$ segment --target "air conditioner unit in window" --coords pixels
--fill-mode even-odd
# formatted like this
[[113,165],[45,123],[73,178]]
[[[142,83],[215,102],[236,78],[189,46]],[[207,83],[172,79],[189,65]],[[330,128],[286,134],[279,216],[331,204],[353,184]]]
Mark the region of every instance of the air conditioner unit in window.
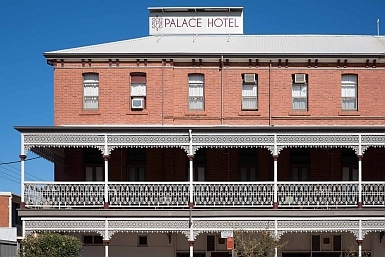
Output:
[[255,83],[256,81],[256,75],[254,74],[244,74],[244,83]]
[[131,108],[134,109],[144,109],[144,98],[142,97],[134,97],[136,98],[132,98]]
[[294,83],[306,83],[306,74],[295,74],[294,77]]

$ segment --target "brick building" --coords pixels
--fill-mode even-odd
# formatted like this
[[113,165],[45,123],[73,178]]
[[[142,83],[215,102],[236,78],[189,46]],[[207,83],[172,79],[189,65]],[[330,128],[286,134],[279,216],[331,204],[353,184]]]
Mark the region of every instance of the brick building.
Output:
[[16,255],[17,247],[17,237],[22,235],[21,232],[21,221],[18,215],[17,210],[20,206],[20,196],[15,195],[9,192],[0,192],[0,257],[12,257]]
[[[243,8],[150,8],[150,36],[103,44],[49,52],[43,54],[54,70],[54,127],[15,127],[21,133],[22,207],[21,211],[25,233],[55,231],[76,235],[84,241],[83,256],[121,256],[128,252],[136,256],[230,256],[222,235],[234,230],[257,231],[267,230],[277,239],[288,243],[275,254],[281,257],[304,256],[335,257],[353,249],[363,256],[368,253],[375,257],[385,256],[384,230],[385,186],[385,79],[385,38],[380,36],[304,35],[243,35]],[[54,181],[29,182],[24,179],[24,161],[29,150],[54,163]]]

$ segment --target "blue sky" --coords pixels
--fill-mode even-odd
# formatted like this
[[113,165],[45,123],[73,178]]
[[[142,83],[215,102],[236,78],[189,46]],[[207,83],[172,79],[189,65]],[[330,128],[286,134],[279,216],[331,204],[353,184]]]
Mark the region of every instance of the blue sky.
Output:
[[[20,194],[20,165],[19,161],[20,147],[20,136],[13,126],[53,126],[53,68],[47,65],[43,53],[49,51],[122,40],[148,35],[148,7],[189,6],[227,6],[244,7],[244,34],[332,34],[377,35],[377,19],[380,19],[380,35],[385,35],[385,0],[257,0],[204,0],[185,1],[179,0],[143,0],[139,1],[119,0],[68,0],[64,1],[46,0],[0,0],[0,87],[3,91],[0,95],[0,190]],[[27,153],[26,180],[51,181],[53,177],[52,163],[38,158],[31,153]]]

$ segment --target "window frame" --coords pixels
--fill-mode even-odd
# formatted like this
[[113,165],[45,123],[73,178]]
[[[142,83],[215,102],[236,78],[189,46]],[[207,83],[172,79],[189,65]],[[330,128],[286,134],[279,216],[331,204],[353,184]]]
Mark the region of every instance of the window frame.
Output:
[[[82,74],[83,82],[83,98],[82,96],[83,105],[82,103],[83,110],[98,110],[99,108],[99,90],[100,82],[99,73],[93,72],[87,72]],[[87,107],[87,102],[89,102],[85,100],[89,98],[90,100],[94,99],[96,103],[96,107]],[[95,76],[96,80],[92,80],[92,76]],[[92,90],[91,86],[94,85],[95,89],[93,90]],[[96,94],[92,94],[92,92],[90,91],[96,91]],[[86,76],[90,76],[91,78],[87,79]]]
[[[341,109],[344,111],[357,111],[358,109],[358,75],[349,73],[350,74],[342,74],[341,77]],[[350,89],[354,89],[354,96],[345,96],[346,92],[344,92],[344,88],[345,90]],[[344,100],[354,100],[354,107],[352,108],[348,107],[350,104],[350,102],[344,103]],[[344,78],[348,78],[345,81]],[[355,78],[351,80],[350,78]]]
[[[244,111],[254,111],[258,110],[258,74],[250,73],[246,73],[242,74],[242,85],[241,96],[242,100],[241,105],[241,110]],[[255,101],[255,108],[254,106],[249,108],[245,107],[244,101],[247,99],[254,99]],[[255,78],[254,82],[249,82],[245,81],[245,75],[253,75],[256,77]],[[245,87],[250,87],[252,86],[256,88],[254,89],[252,89],[252,95],[245,95],[245,92],[250,92],[249,90],[245,90]]]
[[[143,72],[131,72],[130,75],[130,106],[131,110],[139,111],[141,110],[145,110],[146,108],[147,85],[147,74]],[[135,100],[139,100],[143,102],[142,106],[136,108],[133,104]]]
[[[192,111],[204,111],[205,109],[205,79],[204,74],[200,73],[191,73],[189,74],[188,75],[188,109]],[[194,103],[196,99],[201,99],[201,105],[203,106],[194,107],[192,103]],[[201,93],[199,94],[192,94],[193,89],[192,86],[197,87],[201,86],[201,90],[196,89],[195,91],[201,91]],[[200,76],[202,81],[194,80],[192,78]],[[200,103],[196,104],[199,105],[199,104]]]
[[[292,84],[291,88],[292,100],[292,110],[295,111],[308,111],[308,104],[309,98],[308,100],[309,93],[308,78],[308,74],[301,73],[298,73],[294,74],[292,74]],[[296,74],[305,74],[305,82],[303,83],[296,83],[295,79]],[[301,99],[305,99],[304,104],[305,104],[304,108],[296,107],[295,99],[296,100],[303,100]],[[299,93],[300,95],[299,96],[295,95],[295,92],[294,87],[300,87]],[[306,90],[305,95],[305,96],[302,95],[302,91],[305,89]],[[302,101],[299,102],[302,103]]]

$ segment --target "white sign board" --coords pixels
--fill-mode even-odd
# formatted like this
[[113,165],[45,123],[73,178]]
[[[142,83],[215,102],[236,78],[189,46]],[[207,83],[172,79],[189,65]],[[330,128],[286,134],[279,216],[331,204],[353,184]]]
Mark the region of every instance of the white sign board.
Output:
[[224,238],[233,237],[233,231],[221,231],[221,238]]
[[237,12],[194,12],[154,12],[150,13],[149,22],[149,29],[150,35],[182,34],[243,34],[243,12]]

